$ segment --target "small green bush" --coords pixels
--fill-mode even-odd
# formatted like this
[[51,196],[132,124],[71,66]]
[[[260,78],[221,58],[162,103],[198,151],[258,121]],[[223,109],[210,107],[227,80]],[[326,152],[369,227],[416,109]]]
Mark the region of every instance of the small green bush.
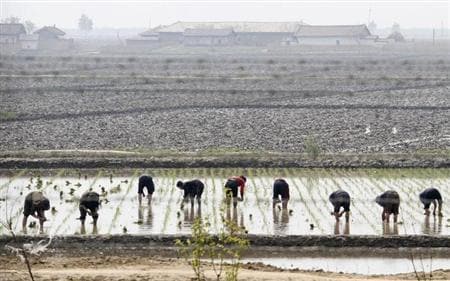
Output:
[[[203,222],[201,218],[196,218],[192,226],[192,237],[184,241],[178,239],[175,243],[178,248],[179,254],[189,262],[195,274],[195,280],[206,280],[204,269],[204,265],[202,259],[206,259],[211,265],[218,281],[224,279],[222,274],[225,270],[225,280],[230,281],[235,281],[238,277],[238,273],[243,252],[250,246],[245,229],[240,227],[234,222],[230,220],[226,220],[222,214],[223,226],[217,235],[210,234],[210,230],[211,224],[207,221]],[[230,259],[230,263],[225,263],[226,258]]]
[[0,111],[0,120],[6,120],[15,119],[17,117],[16,113],[8,111]]
[[316,140],[313,136],[308,136],[305,141],[304,144],[305,151],[309,157],[313,159],[317,159],[321,152],[321,149]]

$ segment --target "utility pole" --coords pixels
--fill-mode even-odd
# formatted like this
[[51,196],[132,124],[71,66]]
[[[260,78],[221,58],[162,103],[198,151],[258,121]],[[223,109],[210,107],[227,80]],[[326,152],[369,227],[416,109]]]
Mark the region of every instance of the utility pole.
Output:
[[445,37],[444,26],[444,21],[441,21],[441,37]]
[[433,45],[435,45],[435,28],[433,28]]

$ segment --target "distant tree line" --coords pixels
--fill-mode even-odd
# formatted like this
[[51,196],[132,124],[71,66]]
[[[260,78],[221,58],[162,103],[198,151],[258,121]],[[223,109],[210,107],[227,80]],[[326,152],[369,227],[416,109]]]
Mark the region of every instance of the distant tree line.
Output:
[[1,20],[1,23],[7,23],[11,24],[18,23],[23,23],[24,26],[27,33],[31,33],[36,29],[36,25],[32,22],[28,20],[26,20],[22,22],[20,18],[19,17],[11,16]]
[[93,28],[93,20],[84,14],[82,14],[78,22],[78,26],[80,30],[87,32],[92,30]]

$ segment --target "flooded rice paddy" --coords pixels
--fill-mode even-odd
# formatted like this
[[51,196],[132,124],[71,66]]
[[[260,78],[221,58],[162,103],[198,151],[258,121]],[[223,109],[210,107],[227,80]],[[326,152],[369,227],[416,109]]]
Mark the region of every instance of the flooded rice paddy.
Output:
[[[446,169],[270,169],[176,169],[140,170],[126,171],[92,171],[58,170],[41,172],[22,170],[4,173],[0,178],[0,217],[3,222],[11,218],[13,230],[20,233],[24,198],[31,190],[41,190],[49,199],[53,210],[46,211],[45,233],[53,235],[86,234],[188,234],[194,219],[199,216],[210,221],[212,231],[217,231],[221,225],[221,214],[246,228],[250,234],[281,235],[330,235],[334,234],[367,235],[417,234],[450,235],[450,210],[445,203],[450,196],[450,170]],[[401,199],[399,224],[386,226],[381,223],[381,208],[373,201],[377,195],[388,189],[393,189],[399,192]],[[82,193],[91,189],[101,194],[102,203],[99,212],[98,229],[94,229],[88,216],[85,230],[80,227],[78,201]],[[236,210],[227,208],[223,202],[223,186],[228,176],[245,174],[248,179],[244,202],[240,202]],[[352,197],[350,223],[335,223],[335,219],[330,214],[332,207],[328,200],[329,193],[340,188],[345,189]],[[205,184],[201,207],[186,205],[181,210],[182,192],[175,187],[177,180],[187,180],[195,178],[202,180]],[[423,189],[433,186],[439,188],[442,194],[444,203],[443,212],[445,217],[425,217],[418,195]],[[291,199],[287,211],[272,208],[272,182],[277,177],[284,177],[289,182]],[[138,206],[137,193],[137,182],[141,173],[153,176],[156,188],[151,205],[144,200],[143,208]],[[28,228],[28,234],[37,233],[38,228]],[[2,226],[0,234],[6,234],[7,230]]]
[[412,260],[408,258],[365,257],[309,257],[283,258],[247,258],[242,261],[244,263],[251,263],[260,262],[264,264],[273,266],[284,269],[316,270],[320,270],[328,272],[338,272],[356,274],[370,275],[410,273],[415,269],[421,274],[423,271],[428,274],[431,270],[444,269],[450,269],[449,259],[445,258],[435,258],[425,257]]

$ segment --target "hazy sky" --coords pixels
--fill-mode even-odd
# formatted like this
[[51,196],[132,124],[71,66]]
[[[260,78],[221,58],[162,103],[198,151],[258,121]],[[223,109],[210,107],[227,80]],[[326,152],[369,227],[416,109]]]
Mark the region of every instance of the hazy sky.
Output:
[[169,0],[163,1],[141,0],[121,1],[49,0],[0,0],[0,14],[1,18],[16,16],[33,22],[38,26],[55,24],[60,27],[67,28],[76,28],[80,15],[85,14],[94,20],[94,28],[105,27],[126,28],[130,27],[145,28],[149,27],[150,21],[152,27],[162,24],[169,24],[178,20],[183,21],[295,21],[302,20],[309,24],[350,24],[367,23],[370,9],[371,19],[375,21],[379,27],[390,27],[394,22],[398,22],[402,28],[439,28],[443,25],[448,28],[450,13],[450,0],[424,1],[388,0],[368,1],[364,0],[304,1],[296,0],[266,1],[246,0],[248,1],[227,0]]

